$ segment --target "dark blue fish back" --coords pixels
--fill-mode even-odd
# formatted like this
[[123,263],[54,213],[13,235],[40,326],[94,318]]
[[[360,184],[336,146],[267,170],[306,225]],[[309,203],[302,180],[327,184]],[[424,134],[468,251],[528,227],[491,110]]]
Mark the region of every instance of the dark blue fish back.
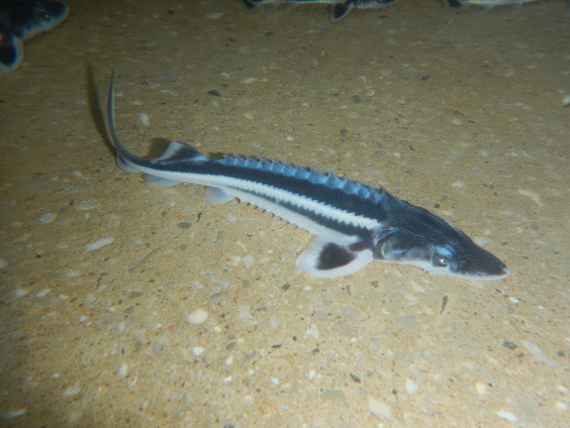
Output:
[[343,193],[347,196],[355,196],[364,201],[366,201],[375,205],[382,204],[389,195],[384,189],[376,189],[361,183],[344,178],[339,177],[331,173],[322,173],[308,168],[271,160],[230,155],[226,155],[221,158],[212,160],[215,163],[228,167],[250,170],[252,172],[260,172],[297,180],[298,181],[309,183],[315,186]]

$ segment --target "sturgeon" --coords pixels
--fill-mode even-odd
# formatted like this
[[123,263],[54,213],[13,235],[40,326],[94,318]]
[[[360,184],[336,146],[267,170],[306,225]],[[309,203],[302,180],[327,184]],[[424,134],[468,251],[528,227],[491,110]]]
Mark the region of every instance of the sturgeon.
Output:
[[492,8],[502,6],[520,6],[529,3],[534,2],[539,0],[448,0],[450,7],[460,7],[464,5],[479,6],[485,8]]
[[67,0],[0,0],[0,73],[13,71],[19,66],[23,59],[23,42],[37,35],[50,30],[65,20],[69,12],[69,6]]
[[397,198],[385,190],[327,173],[278,161],[233,155],[206,156],[184,142],[171,141],[161,156],[151,159],[142,158],[132,153],[119,141],[116,124],[114,80],[112,76],[108,87],[106,117],[108,139],[115,151],[118,165],[128,172],[142,173],[157,184],[169,186],[185,182],[209,187],[208,198],[211,203],[225,203],[237,198],[315,235],[314,241],[297,259],[297,269],[319,278],[332,278],[353,274],[375,260],[414,265],[430,273],[459,276],[475,279],[499,279],[507,276],[510,272],[502,261],[478,245],[464,233],[429,211]]
[[263,5],[284,3],[298,5],[323,4],[330,5],[330,16],[332,22],[338,22],[344,18],[354,9],[373,9],[386,8],[392,5],[395,0],[243,0],[243,1],[247,8],[251,9]]

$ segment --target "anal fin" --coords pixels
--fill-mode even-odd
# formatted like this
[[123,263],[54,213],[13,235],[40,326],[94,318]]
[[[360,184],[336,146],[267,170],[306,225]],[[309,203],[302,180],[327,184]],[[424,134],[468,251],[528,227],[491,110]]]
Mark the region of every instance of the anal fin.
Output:
[[173,187],[180,183],[179,181],[171,180],[164,178],[147,174],[145,174],[144,177],[145,183],[149,185],[165,188]]
[[228,193],[224,190],[220,188],[212,187],[207,188],[206,198],[207,202],[214,205],[224,204],[234,199],[234,196]]
[[332,278],[350,275],[360,270],[373,260],[372,250],[369,246],[358,243],[350,245],[342,245],[332,242],[325,241],[317,239],[308,249],[301,254],[297,260],[297,269],[319,278]]

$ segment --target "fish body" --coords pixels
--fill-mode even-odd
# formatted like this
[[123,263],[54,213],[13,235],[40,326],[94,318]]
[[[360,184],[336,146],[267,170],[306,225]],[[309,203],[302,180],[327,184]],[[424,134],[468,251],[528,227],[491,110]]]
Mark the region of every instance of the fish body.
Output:
[[248,9],[252,9],[257,7],[260,6],[271,4],[287,3],[286,2],[286,0],[242,0],[244,4]]
[[538,0],[449,0],[450,7],[459,7],[465,5],[478,6],[486,8],[491,8],[501,6],[522,5],[533,2]]
[[[448,0],[451,7],[459,7],[464,5],[477,6],[482,7],[486,9],[491,9],[496,7],[505,6],[520,6],[538,1],[539,0]],[[565,0],[566,15],[570,17],[570,0]]]
[[152,159],[141,158],[128,151],[118,140],[115,123],[115,99],[112,79],[108,90],[107,125],[109,140],[116,152],[118,164],[126,171],[142,173],[158,184],[169,185],[188,183],[203,185],[209,188],[209,201],[216,203],[224,203],[236,198],[274,215],[316,236],[314,243],[297,259],[297,268],[316,277],[329,278],[351,274],[361,269],[374,259],[415,265],[425,270],[438,274],[456,275],[479,279],[496,279],[508,275],[509,271],[499,259],[473,242],[468,236],[431,212],[399,199],[383,189],[370,186],[332,174],[277,161],[232,155],[206,156],[183,142],[171,142],[160,157]]
[[0,72],[9,72],[15,70],[22,61],[23,57],[23,42],[39,34],[49,30],[63,22],[68,15],[69,9],[67,2],[60,0],[0,0]]
[[243,0],[244,4],[251,9],[261,5],[282,3],[298,5],[323,4],[330,5],[331,15],[331,20],[335,22],[339,21],[345,17],[354,9],[376,9],[389,7],[395,0]]

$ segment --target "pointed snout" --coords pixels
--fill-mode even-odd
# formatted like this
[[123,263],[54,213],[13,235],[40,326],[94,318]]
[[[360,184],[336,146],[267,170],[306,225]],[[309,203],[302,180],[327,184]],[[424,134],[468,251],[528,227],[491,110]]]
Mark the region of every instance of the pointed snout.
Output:
[[488,251],[474,244],[465,258],[460,267],[461,273],[463,275],[480,279],[488,279],[490,280],[503,278],[507,276],[511,273],[505,264],[497,257]]

